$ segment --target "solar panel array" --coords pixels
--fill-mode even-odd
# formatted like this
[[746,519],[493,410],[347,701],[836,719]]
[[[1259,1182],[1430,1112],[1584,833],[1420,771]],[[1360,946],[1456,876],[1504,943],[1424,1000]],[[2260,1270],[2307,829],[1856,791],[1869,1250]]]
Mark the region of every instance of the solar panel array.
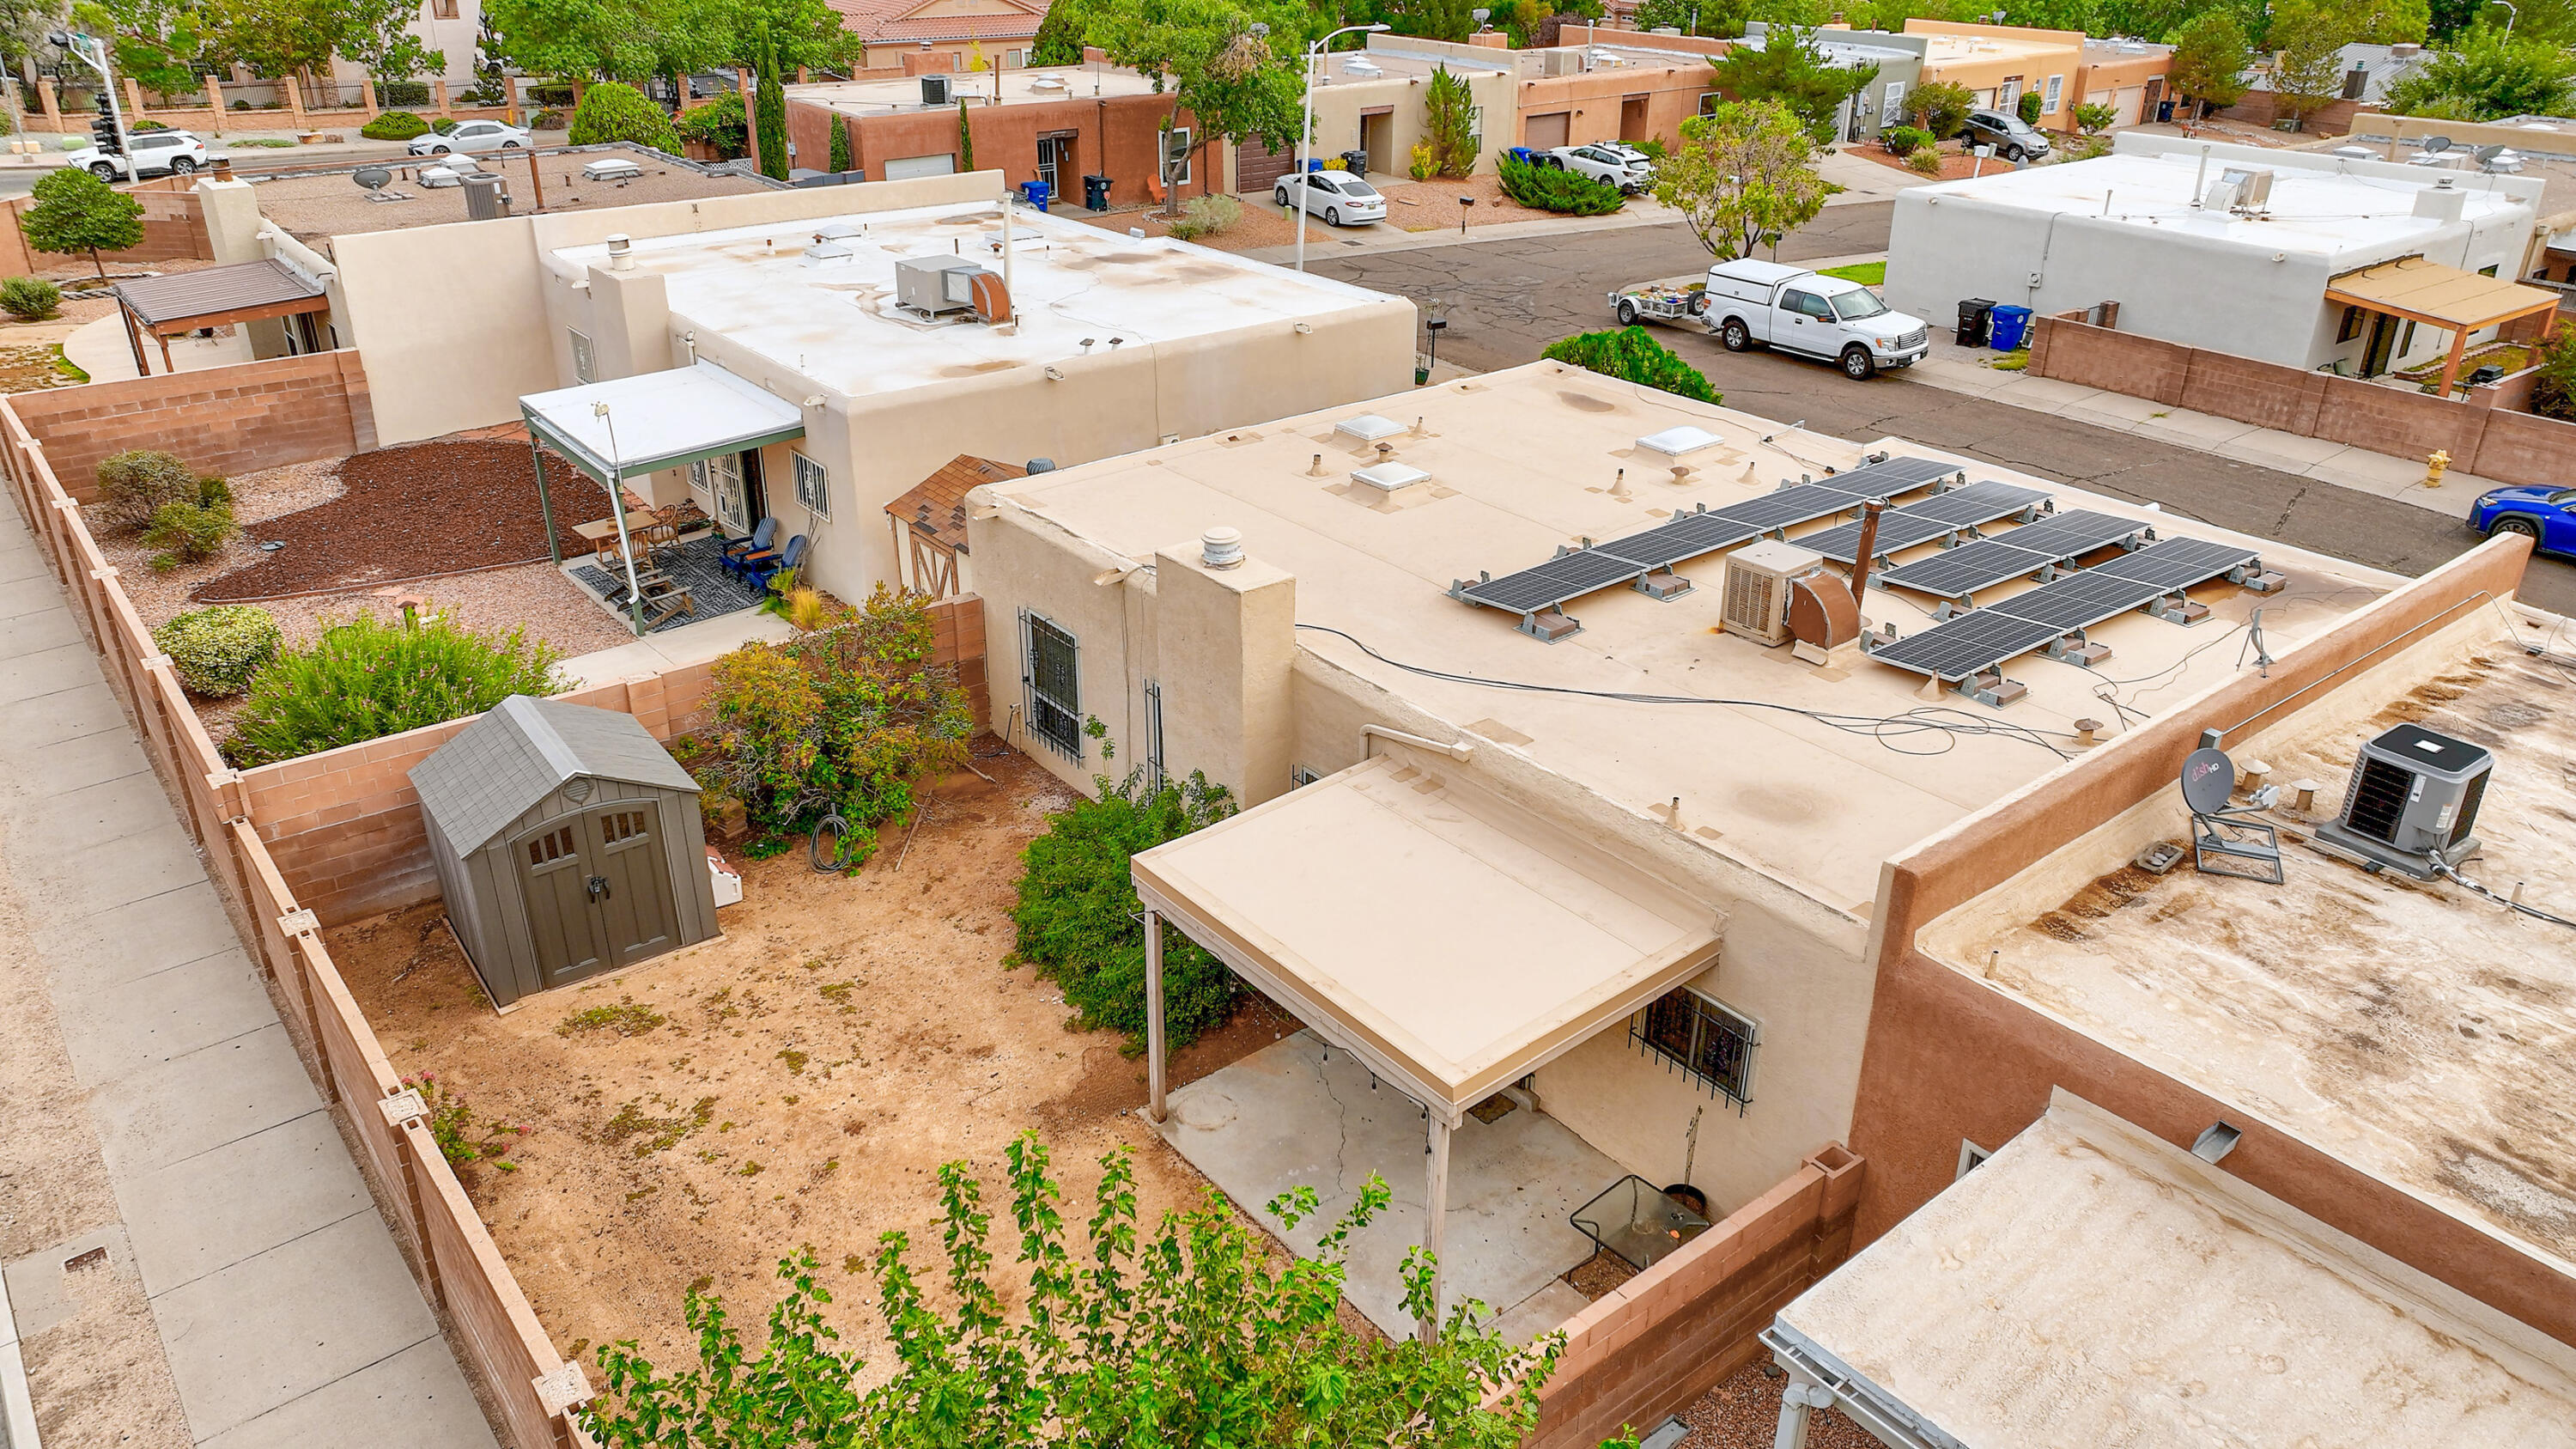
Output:
[[1963,680],[1993,668],[2014,657],[2181,590],[2257,563],[2256,549],[2186,538],[2167,540],[1949,620],[1872,651],[1869,657],[1947,682]]
[[1966,599],[1975,591],[2059,565],[2109,545],[2133,541],[2151,531],[2138,521],[2089,510],[2075,510],[2048,516],[1991,539],[1978,541],[1875,575],[1876,582],[1952,599]]
[[[1996,521],[2041,505],[2050,497],[2045,491],[1987,480],[1946,492],[1882,513],[1873,547],[1881,557],[1948,536],[1961,530]],[[1854,522],[1794,540],[1799,545],[1845,565],[1855,563],[1865,522]]]

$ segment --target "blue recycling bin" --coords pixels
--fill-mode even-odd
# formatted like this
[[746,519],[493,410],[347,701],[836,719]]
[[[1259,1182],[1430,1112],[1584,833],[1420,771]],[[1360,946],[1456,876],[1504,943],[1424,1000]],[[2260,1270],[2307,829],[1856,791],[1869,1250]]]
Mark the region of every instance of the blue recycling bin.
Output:
[[2000,305],[1993,309],[1991,320],[1991,345],[1994,350],[2010,352],[2023,346],[2032,313],[2030,308],[2020,306]]
[[1048,211],[1050,190],[1046,182],[1042,180],[1033,180],[1020,183],[1019,188],[1024,202],[1042,212]]

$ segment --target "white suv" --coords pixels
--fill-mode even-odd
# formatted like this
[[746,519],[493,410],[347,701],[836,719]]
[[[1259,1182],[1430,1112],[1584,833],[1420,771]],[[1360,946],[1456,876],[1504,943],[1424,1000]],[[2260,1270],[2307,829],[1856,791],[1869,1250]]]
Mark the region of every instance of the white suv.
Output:
[[88,170],[109,181],[168,173],[185,175],[197,171],[208,163],[209,153],[202,140],[185,130],[129,131],[126,157],[109,157],[93,145],[68,154],[66,164]]
[[1650,159],[1641,152],[1619,143],[1603,142],[1558,148],[1544,153],[1553,164],[1628,193],[1640,191],[1652,181],[1653,167]]

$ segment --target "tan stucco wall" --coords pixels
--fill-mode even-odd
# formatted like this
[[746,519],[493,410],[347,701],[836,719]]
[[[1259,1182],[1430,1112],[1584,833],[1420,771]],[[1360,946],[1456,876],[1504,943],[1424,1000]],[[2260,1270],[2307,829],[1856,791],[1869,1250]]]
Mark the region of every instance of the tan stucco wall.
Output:
[[[1390,107],[1387,155],[1372,157],[1373,166],[1392,174],[1404,174],[1412,145],[1426,138],[1428,76],[1392,76],[1355,82],[1338,76],[1313,90],[1315,126],[1311,154],[1325,159],[1362,146],[1362,113],[1380,107]],[[1481,109],[1482,143],[1475,170],[1479,174],[1492,173],[1498,152],[1519,142],[1515,102],[1519,82],[1510,72],[1460,70],[1453,72],[1468,81],[1473,102]]]

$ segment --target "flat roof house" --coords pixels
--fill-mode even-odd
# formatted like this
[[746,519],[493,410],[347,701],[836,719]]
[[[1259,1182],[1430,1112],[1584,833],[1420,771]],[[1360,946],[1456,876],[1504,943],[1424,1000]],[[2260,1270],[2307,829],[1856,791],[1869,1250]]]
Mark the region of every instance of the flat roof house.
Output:
[[[2399,581],[2353,565],[2215,532],[2092,494],[1893,443],[1840,440],[1547,362],[975,488],[965,500],[979,587],[994,620],[994,672],[1023,677],[1011,738],[1077,788],[1105,769],[1095,719],[1122,762],[1169,778],[1203,770],[1251,808],[1136,859],[1144,902],[1313,1029],[1170,1096],[1170,1139],[1241,1202],[1278,1187],[1246,1133],[1284,1134],[1338,1162],[1348,1185],[1377,1169],[1399,1184],[1394,1251],[1441,1224],[1409,1192],[1426,1144],[1477,1213],[1448,1222],[1455,1293],[1532,1314],[1589,1246],[1564,1220],[1630,1172],[1651,1186],[1693,1181],[1717,1215],[1751,1201],[1852,1124],[1886,861],[2007,795],[2079,766],[2110,714],[2088,647],[2116,649],[2114,671],[2169,687],[2121,697],[2133,720],[2239,674],[2235,647],[2208,647],[2260,605],[2272,647],[2321,634]],[[2113,599],[2081,641],[2000,664],[1997,680],[1847,645],[1809,657],[1746,635],[1764,564],[1853,560],[1865,497],[1885,496],[1861,620],[1929,639],[1962,596],[1923,568],[2019,559],[1977,587],[1967,619],[2006,618],[2057,564],[2095,564]],[[2069,643],[2062,590],[2021,650]],[[2122,579],[2189,552],[2202,561],[2143,589]],[[1339,1113],[1348,1130],[1307,1137],[1291,1124]],[[1361,1290],[1361,1307],[1401,1332],[1402,1312]]]
[[[2332,155],[2191,142],[2130,132],[2119,137],[2110,156],[1914,188],[1895,201],[1886,292],[1889,304],[1925,317],[1948,317],[1964,299],[1979,298],[2053,313],[2117,302],[2121,329],[2185,345],[2291,366],[2370,376],[2435,357],[2507,321],[2555,306],[2555,295],[2513,284],[2528,267],[2541,184],[2536,178],[2448,173]],[[2438,280],[2446,291],[2410,307],[2400,295]]]

